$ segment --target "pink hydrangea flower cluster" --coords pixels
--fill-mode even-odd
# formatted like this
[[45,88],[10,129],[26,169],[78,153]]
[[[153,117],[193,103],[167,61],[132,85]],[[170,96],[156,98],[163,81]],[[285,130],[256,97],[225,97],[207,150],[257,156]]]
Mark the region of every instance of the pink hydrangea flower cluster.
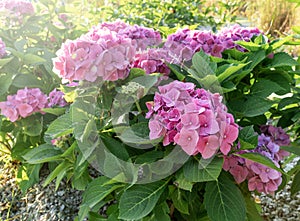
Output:
[[12,122],[14,122],[20,118],[18,117],[22,117],[24,118],[31,115],[36,112],[40,112],[43,108],[47,107],[48,102],[47,100],[47,96],[38,88],[27,88],[23,89],[19,89],[15,95],[8,95],[6,101],[0,103],[1,114],[7,117]]
[[67,40],[57,52],[57,57],[53,59],[54,65],[54,72],[58,73],[61,77],[70,81],[77,80],[85,80],[93,82],[99,77],[102,77],[104,80],[113,81],[126,78],[129,73],[129,66],[133,59],[136,50],[132,43],[130,38],[116,34],[117,33],[106,28],[101,29],[93,29],[86,34],[75,40]]
[[[225,161],[224,162],[223,169],[230,172],[234,178],[237,183],[241,183],[246,180],[248,181],[248,188],[251,192],[255,190],[259,192],[269,194],[273,194],[278,188],[282,181],[282,174],[276,170],[250,160],[241,158],[237,156],[232,155],[230,156],[224,156]],[[262,134],[258,138],[258,146],[253,150],[245,150],[237,152],[240,154],[251,152],[258,153],[267,157],[274,162],[274,163],[279,169],[279,161],[283,159],[284,157],[289,155],[288,151],[280,150],[280,145],[288,145],[290,142],[289,136],[284,132],[282,128],[278,128],[270,125],[266,125],[261,127]]]
[[212,32],[208,31],[193,30],[186,29],[180,30],[168,36],[166,41],[164,45],[164,48],[169,51],[170,55],[174,58],[174,63],[180,63],[186,60],[190,60],[195,52],[202,50],[207,54],[217,57],[222,57],[222,52],[227,49],[236,48],[241,51],[245,52],[245,49],[240,46],[236,45],[234,42],[239,40],[248,41],[255,35],[263,34],[262,32],[256,28],[244,28],[237,25],[230,28],[226,28],[222,30],[217,34],[213,34]]
[[12,122],[14,122],[20,118],[20,117],[25,118],[37,112],[43,113],[42,110],[44,108],[49,108],[53,107],[58,106],[62,107],[68,105],[64,97],[64,93],[55,89],[49,93],[49,97],[45,94],[38,88],[25,88],[23,89],[19,89],[16,94],[7,96],[7,100],[0,103],[1,114],[7,117]]
[[65,94],[61,91],[60,91],[55,88],[54,90],[50,92],[48,98],[48,102],[47,107],[54,107],[56,106],[63,107],[67,105],[66,99],[65,101],[64,96]]
[[0,9],[1,11],[5,11],[17,18],[21,18],[21,17],[26,15],[30,15],[34,14],[34,8],[31,2],[30,1],[22,0],[1,0],[0,5]]
[[179,144],[188,155],[193,155],[200,153],[204,159],[212,158],[219,150],[224,154],[227,155],[238,136],[238,127],[234,122],[233,116],[227,112],[227,108],[222,102],[222,97],[218,94],[213,94],[203,89],[195,89],[194,83],[186,83],[178,81],[174,81],[166,85],[159,87],[159,91],[154,95],[154,101],[146,104],[149,111],[145,117],[151,118],[149,122],[150,134],[150,139],[155,139],[163,137],[163,145],[165,146],[171,143]]
[[170,70],[166,64],[165,62],[171,62],[171,58],[168,55],[168,51],[161,49],[151,48],[146,51],[141,52],[136,54],[133,62],[132,65],[133,68],[140,68],[145,70],[146,74],[157,73],[161,73],[165,75],[163,76],[168,76],[170,72]]
[[134,26],[125,23],[119,20],[118,20],[114,22],[108,22],[97,25],[99,26],[94,27],[94,30],[102,29],[105,27],[112,31],[116,32],[120,35],[125,36],[131,39],[132,39],[134,45],[136,46],[137,50],[144,50],[148,47],[151,46],[155,46],[159,45],[162,41],[160,33],[151,28],[148,28],[137,25],[132,25]]
[[4,42],[3,42],[1,38],[0,39],[0,59],[6,55],[6,46]]

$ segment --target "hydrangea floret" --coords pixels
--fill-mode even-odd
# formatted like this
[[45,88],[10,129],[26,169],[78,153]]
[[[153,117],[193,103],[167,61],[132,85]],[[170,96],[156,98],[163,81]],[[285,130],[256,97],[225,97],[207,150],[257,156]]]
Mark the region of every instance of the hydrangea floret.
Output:
[[227,112],[227,108],[222,102],[222,97],[218,94],[213,94],[203,89],[195,89],[194,83],[186,83],[178,81],[174,81],[166,85],[159,87],[159,91],[155,94],[153,102],[148,102],[147,105],[149,111],[146,117],[149,118],[150,139],[155,139],[163,137],[163,145],[175,144],[179,144],[188,155],[194,155],[200,153],[204,159],[212,158],[220,149],[222,154],[227,155],[238,135],[238,126],[234,122],[233,116]]

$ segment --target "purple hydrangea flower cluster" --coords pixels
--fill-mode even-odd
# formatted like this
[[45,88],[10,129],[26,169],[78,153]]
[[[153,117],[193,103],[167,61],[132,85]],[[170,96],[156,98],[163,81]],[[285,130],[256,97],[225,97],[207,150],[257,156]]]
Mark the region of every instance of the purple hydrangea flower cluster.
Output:
[[70,81],[77,80],[85,80],[93,82],[99,77],[101,77],[105,80],[113,81],[126,78],[129,73],[129,66],[135,54],[136,50],[132,43],[131,39],[127,37],[119,35],[117,33],[106,28],[101,29],[94,29],[79,38],[75,40],[67,40],[57,52],[57,57],[53,59],[54,65],[54,72],[58,73],[62,77]]
[[165,62],[171,62],[171,60],[169,56],[168,55],[168,51],[161,49],[151,48],[146,51],[141,52],[136,54],[133,62],[132,65],[133,68],[140,68],[145,70],[146,74],[157,73],[161,73],[165,75],[163,76],[168,76],[170,72],[170,70],[166,64]]
[[186,60],[190,60],[192,58],[193,54],[201,50],[203,50],[206,54],[211,55],[217,57],[222,57],[222,52],[227,49],[235,48],[243,52],[247,50],[237,45],[234,42],[239,40],[248,41],[255,35],[259,35],[263,33],[259,29],[255,28],[245,28],[238,25],[232,27],[222,29],[218,34],[214,34],[209,31],[191,30],[187,29],[179,30],[175,33],[168,36],[166,41],[164,45],[164,48],[169,51],[170,55],[174,59],[174,63],[180,63]]
[[19,19],[26,15],[30,15],[34,14],[34,8],[31,2],[30,1],[22,0],[1,0],[0,5],[0,11],[5,11],[10,14]]
[[65,94],[61,91],[60,91],[55,88],[55,89],[50,92],[48,98],[48,102],[47,107],[54,107],[56,106],[63,107],[67,105],[66,99],[65,101],[64,96]]
[[98,26],[94,27],[94,30],[101,29],[105,27],[112,31],[116,32],[120,35],[128,37],[131,39],[137,50],[144,50],[148,47],[151,46],[155,46],[159,45],[162,41],[160,33],[151,28],[148,28],[137,25],[129,25],[119,20],[115,21],[117,22],[113,22],[109,23],[110,22],[99,24]]
[[1,38],[0,39],[0,59],[6,55],[6,46],[4,42],[3,42]]
[[163,146],[169,145],[170,143],[179,144],[188,155],[193,155],[200,153],[204,159],[210,158],[220,150],[226,156],[229,152],[233,143],[238,138],[238,127],[234,122],[233,116],[227,112],[227,108],[222,102],[222,97],[218,94],[213,94],[203,89],[195,89],[194,83],[186,83],[178,81],[174,81],[166,85],[159,87],[159,91],[155,94],[153,102],[148,102],[147,105],[149,111],[145,117],[150,118],[149,124],[150,132],[149,139],[155,139],[163,137]]
[[235,26],[224,28],[219,32],[217,36],[223,43],[225,48],[228,49],[235,48],[240,51],[244,52],[247,51],[246,49],[234,43],[236,41],[244,41],[249,42],[253,36],[257,36],[264,33],[257,28],[251,27],[242,27],[236,24]]
[[14,122],[20,118],[18,117],[22,117],[24,118],[31,115],[36,112],[41,112],[42,109],[46,107],[47,107],[48,100],[47,102],[47,96],[38,88],[26,88],[16,91],[18,92],[14,95],[8,95],[6,101],[0,103],[1,114],[7,117],[12,122]]
[[168,35],[166,42],[164,44],[163,48],[168,51],[169,51],[170,56],[173,58],[172,63],[178,64],[185,60],[190,60],[192,57],[194,53],[190,45],[190,35],[191,31],[188,29],[180,29],[175,32],[175,33]]
[[[255,190],[262,193],[263,192],[267,194],[273,194],[278,188],[282,181],[282,174],[276,170],[250,160],[241,158],[237,156],[225,156],[225,161],[224,162],[223,169],[230,172],[233,176],[236,182],[240,183],[246,180],[248,181],[248,188],[251,192]],[[289,137],[282,128],[278,128],[270,125],[265,125],[261,127],[262,134],[258,138],[258,144],[256,148],[252,150],[244,150],[237,153],[242,154],[248,152],[258,153],[268,158],[273,161],[276,166],[279,167],[279,163],[284,157],[289,155],[288,152],[280,149],[280,145],[289,145],[290,141]]]

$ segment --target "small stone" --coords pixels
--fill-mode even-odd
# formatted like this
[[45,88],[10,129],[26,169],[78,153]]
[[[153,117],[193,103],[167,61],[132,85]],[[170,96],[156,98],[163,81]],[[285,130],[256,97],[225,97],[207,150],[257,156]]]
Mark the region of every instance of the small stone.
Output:
[[58,191],[57,194],[59,196],[63,196],[65,193],[65,191]]

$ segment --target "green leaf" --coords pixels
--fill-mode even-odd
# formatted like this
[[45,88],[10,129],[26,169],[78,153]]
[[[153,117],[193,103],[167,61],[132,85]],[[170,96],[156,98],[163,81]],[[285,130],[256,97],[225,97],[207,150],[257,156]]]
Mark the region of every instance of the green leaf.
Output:
[[245,195],[244,194],[244,199],[246,204],[247,216],[247,221],[263,221],[263,219],[259,212],[258,211],[254,201],[250,194],[248,195],[249,194]]
[[83,162],[85,163],[79,164],[83,156],[80,153],[79,157],[77,156],[76,162],[74,166],[74,170],[73,172],[74,174],[72,178],[72,187],[78,190],[85,190],[86,186],[90,183],[91,179],[91,178],[89,175],[88,167],[89,163],[88,161]]
[[131,68],[130,71],[128,78],[128,79],[125,80],[131,80],[138,77],[143,76],[147,75],[146,74],[144,69],[138,68]]
[[298,106],[298,104],[300,101],[300,99],[299,99],[294,96],[292,97],[288,97],[281,99],[278,105],[278,109],[281,109],[289,105],[293,105]]
[[258,153],[244,153],[242,154],[234,154],[234,155],[256,162],[271,168],[278,171],[279,172],[284,174],[284,171],[280,168],[279,168],[268,158]]
[[208,90],[214,93],[221,92],[222,92],[222,90],[219,81],[218,83],[218,78],[214,75],[208,75],[202,78],[197,79],[200,85],[207,90]]
[[36,183],[38,183],[39,179],[39,174],[41,166],[41,164],[37,164],[35,165],[20,165],[20,166],[17,173],[17,177],[16,181],[17,181],[20,188],[22,192],[23,193],[25,194],[27,190],[31,187]]
[[170,211],[170,209],[167,203],[168,202],[163,202],[163,203],[156,206],[153,211],[153,217],[150,218],[149,221],[171,221],[171,219],[169,215]]
[[223,158],[215,157],[214,158],[206,159],[201,158],[200,160],[193,158],[186,163],[183,167],[183,170],[185,178],[190,182],[203,182],[208,181],[217,180],[218,177],[222,169],[223,162]]
[[223,93],[227,93],[233,91],[235,91],[237,89],[235,84],[231,81],[224,81],[226,82],[222,82],[222,89]]
[[293,181],[291,187],[291,195],[293,196],[299,192],[300,190],[300,171],[298,171],[295,175],[293,179]]
[[257,50],[259,51],[251,52],[246,53],[248,57],[247,56],[247,61],[250,62],[241,72],[238,76],[237,74],[237,82],[241,81],[243,78],[250,74],[255,67],[265,59],[266,55],[266,54],[265,50]]
[[0,61],[0,69],[12,60],[14,57],[11,57],[7,58],[1,58]]
[[235,41],[235,43],[241,46],[250,51],[258,51],[261,47],[262,46],[253,42],[239,41]]
[[24,55],[23,60],[24,64],[29,65],[40,63],[46,62],[47,61],[43,58],[39,56],[32,54],[25,54],[25,57]]
[[82,203],[79,208],[78,217],[78,221],[83,221],[85,217],[87,217],[89,213],[90,209],[91,208],[87,205]]
[[[67,172],[71,169],[71,165],[70,167],[68,167],[59,171],[56,177],[55,186],[55,191],[57,191],[59,187],[59,186],[61,183],[63,179],[67,174]],[[68,176],[67,179],[69,179]]]
[[61,107],[59,108],[43,108],[42,111],[46,113],[49,113],[54,115],[59,116],[65,113],[66,109],[67,108],[63,108]]
[[59,117],[50,124],[46,132],[44,134],[52,139],[57,138],[64,135],[67,135],[73,132],[73,128],[71,118],[71,114],[69,113],[67,113]]
[[37,115],[33,115],[31,116],[30,116],[21,120],[24,132],[26,135],[34,137],[34,136],[38,136],[42,133],[43,129],[43,122],[42,118]]
[[43,88],[45,85],[45,83],[37,78],[37,77],[32,74],[18,74],[13,80],[13,85],[19,88],[29,87],[34,88],[34,87],[39,88]]
[[149,163],[157,161],[158,159],[162,159],[164,157],[164,153],[162,151],[152,150],[154,151],[150,151],[140,155],[139,154],[135,161],[136,165],[137,164]]
[[239,140],[241,143],[241,148],[244,149],[252,149],[256,147],[258,142],[258,134],[254,131],[253,126],[247,126],[240,130],[239,135]]
[[13,78],[11,74],[0,74],[0,95],[2,95],[8,92],[9,89],[12,83],[13,79]]
[[189,74],[184,68],[179,66],[175,64],[168,63],[167,65],[174,74],[175,74],[179,81],[183,81],[185,77]]
[[225,173],[222,173],[217,181],[207,182],[204,197],[204,202],[209,218],[213,221],[238,221],[245,220],[246,214],[245,202],[244,201],[243,196],[237,186],[227,177]]
[[250,63],[249,61],[248,63],[235,65],[230,66],[222,73],[217,77],[219,82],[221,82],[228,78],[235,73],[240,70],[244,67]]
[[255,67],[262,61],[266,58],[266,54],[265,50],[260,50],[253,52],[249,52],[249,53],[247,61],[250,62],[252,62],[246,67],[250,70],[253,70],[254,66]]
[[137,220],[143,218],[151,212],[155,206],[160,196],[163,192],[165,188],[168,181],[160,181],[152,183],[142,184],[135,185],[126,190],[122,195],[120,199],[119,210],[120,210],[119,219],[132,220]]
[[279,52],[275,54],[274,55],[273,59],[271,59],[270,63],[266,66],[269,68],[281,67],[288,66],[297,66],[300,64],[295,60],[288,54],[284,52]]
[[271,42],[270,45],[271,46],[273,51],[278,48],[280,47],[289,41],[292,40],[293,37],[292,36],[288,36],[282,39],[277,39]]
[[267,97],[274,92],[274,93],[284,88],[281,87],[276,83],[270,80],[264,79],[262,78],[257,80],[259,81],[255,83],[254,84],[251,88],[251,95],[253,96],[262,97],[260,98],[265,98]]
[[108,217],[107,221],[114,221],[118,220],[119,211],[118,207],[118,203],[114,204],[111,205],[107,208],[106,213]]
[[291,88],[294,81],[292,77],[290,76],[293,74],[290,74],[281,70],[268,70],[264,72],[263,71],[264,78],[272,81],[273,82],[277,83],[282,89],[276,91],[276,94],[280,95],[284,95],[291,92]]
[[299,156],[300,156],[300,149],[299,145],[295,144],[292,144],[288,146],[282,146],[279,148],[287,151],[291,153],[293,153]]
[[192,61],[193,67],[195,68],[196,72],[194,77],[197,79],[198,78],[202,78],[208,75],[215,75],[216,70],[217,68],[217,64],[213,62],[211,62],[209,56],[202,51],[199,52],[194,54]]
[[141,76],[133,79],[132,81],[137,83],[145,87],[144,94],[145,95],[147,94],[148,90],[156,84],[158,80],[159,74],[151,74],[149,75]]
[[126,161],[130,158],[128,153],[126,150],[125,145],[117,140],[112,138],[112,137],[104,135],[101,134],[100,137],[102,141],[105,146],[113,155],[122,160]]
[[273,104],[273,102],[269,100],[260,97],[254,96],[248,96],[246,101],[243,103],[238,104],[241,105],[242,105],[242,113],[247,117],[252,117],[264,114],[270,109]]
[[193,183],[187,180],[184,175],[183,170],[181,170],[175,173],[177,174],[175,175],[176,179],[174,182],[175,185],[179,187],[178,188],[189,191],[190,192],[192,192],[193,184]]
[[104,217],[95,212],[90,212],[89,211],[88,220],[95,221],[108,221],[108,219],[106,218],[102,218]]
[[27,153],[23,156],[27,163],[32,164],[37,164],[54,161],[61,159],[60,155],[62,154],[62,150],[53,146],[49,144],[43,144],[39,146],[32,149]]
[[241,60],[245,57],[245,53],[238,50],[234,48],[232,49],[228,49],[224,51],[223,50],[223,54],[228,54],[230,58],[232,58],[240,61]]
[[48,176],[44,182],[43,185],[43,187],[47,186],[49,183],[57,177],[61,175],[59,174],[65,174],[73,165],[70,163],[66,161],[65,161],[61,163],[57,166],[56,167]]
[[24,47],[27,42],[27,40],[23,39],[19,39],[21,40],[17,40],[14,44],[15,47],[18,51],[23,52],[24,51]]
[[254,38],[254,43],[259,44],[259,45],[266,44],[266,39],[264,35],[263,34],[259,34],[261,35],[251,37]]
[[125,184],[118,183],[106,177],[102,176],[93,180],[87,187],[83,195],[83,198],[82,203],[89,206],[91,209],[101,201],[107,196],[115,190],[125,186]]
[[184,193],[178,189],[174,189],[176,190],[171,194],[171,198],[173,202],[175,208],[181,213],[189,215],[189,205],[186,199],[183,197]]
[[151,144],[154,142],[148,138],[149,133],[146,133],[146,131],[149,131],[148,124],[146,123],[136,123],[138,124],[134,124],[130,127],[124,128],[122,128],[123,131],[117,136],[125,143],[144,144]]

